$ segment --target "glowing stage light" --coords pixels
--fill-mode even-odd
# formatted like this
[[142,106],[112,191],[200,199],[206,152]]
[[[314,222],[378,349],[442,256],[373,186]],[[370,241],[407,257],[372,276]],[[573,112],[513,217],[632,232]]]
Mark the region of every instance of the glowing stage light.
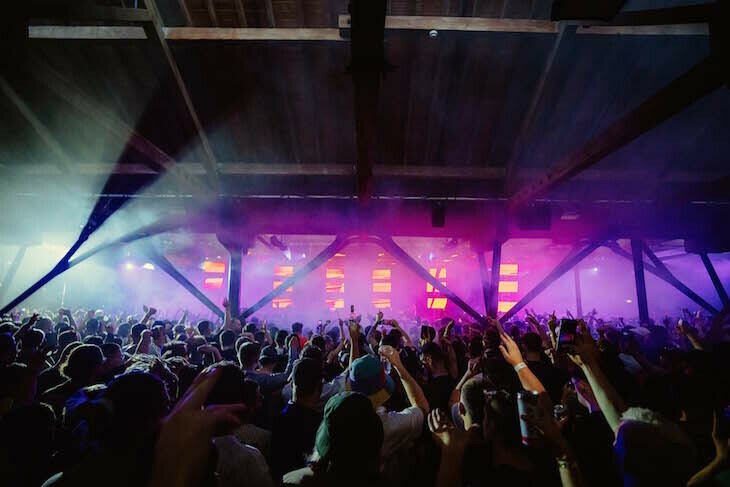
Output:
[[593,272],[598,272],[599,268],[598,270],[598,267],[594,267],[593,270]]
[[142,267],[147,270],[155,270],[155,268],[153,264],[149,263],[144,263]]
[[125,269],[129,271],[133,270],[134,268],[134,264],[132,262],[129,262],[125,263]]

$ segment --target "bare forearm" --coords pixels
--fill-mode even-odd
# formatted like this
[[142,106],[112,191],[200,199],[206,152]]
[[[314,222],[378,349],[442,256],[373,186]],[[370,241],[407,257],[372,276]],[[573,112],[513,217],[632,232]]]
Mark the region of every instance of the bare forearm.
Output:
[[395,366],[397,373],[398,373],[411,406],[417,406],[425,412],[427,413],[430,409],[428,402],[421,388],[412,376],[408,372],[402,364]]
[[523,388],[526,390],[541,393],[545,392],[545,389],[543,385],[535,375],[530,371],[529,367],[522,367],[517,374]]
[[609,425],[616,434],[621,422],[621,415],[626,409],[624,402],[618,393],[613,387],[598,366],[594,362],[589,364],[585,364],[581,367],[594,393],[597,402],[605,418]]

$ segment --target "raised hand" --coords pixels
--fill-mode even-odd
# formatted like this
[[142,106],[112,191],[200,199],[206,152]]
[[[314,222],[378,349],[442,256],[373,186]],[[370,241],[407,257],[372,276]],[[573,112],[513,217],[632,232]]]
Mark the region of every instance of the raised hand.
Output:
[[230,308],[230,303],[227,297],[225,298],[224,298],[222,302],[222,306],[226,309]]
[[523,361],[522,355],[518,346],[515,342],[509,335],[505,333],[501,333],[500,335],[502,343],[499,347],[500,351],[507,362],[513,367]]
[[446,415],[441,413],[439,409],[435,409],[428,414],[427,419],[428,426],[435,441],[444,449],[457,449],[462,450],[467,446],[468,440],[468,434],[465,430],[455,427],[451,422],[447,420]]
[[377,350],[380,356],[385,358],[389,361],[392,366],[397,368],[401,363],[399,352],[393,347],[388,345],[384,345]]
[[173,410],[162,422],[156,446],[155,465],[151,485],[198,485],[202,483],[213,451],[211,444],[213,437],[225,434],[241,424],[240,415],[247,409],[244,404],[216,405],[202,409],[210,393],[221,374],[220,369],[213,368],[206,374],[199,375]]

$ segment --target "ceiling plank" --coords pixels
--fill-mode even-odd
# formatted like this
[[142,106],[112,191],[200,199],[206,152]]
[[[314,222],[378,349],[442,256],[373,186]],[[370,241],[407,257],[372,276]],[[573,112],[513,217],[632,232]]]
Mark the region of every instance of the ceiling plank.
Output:
[[[385,29],[406,30],[443,30],[447,31],[500,32],[549,33],[558,34],[558,23],[556,22],[538,20],[460,17],[410,16],[386,16]],[[350,15],[340,15],[339,20],[339,28],[344,29],[349,29]]]
[[343,41],[339,29],[327,28],[230,28],[168,27],[163,29],[167,40],[173,40],[239,40],[243,41],[251,40],[306,41]]

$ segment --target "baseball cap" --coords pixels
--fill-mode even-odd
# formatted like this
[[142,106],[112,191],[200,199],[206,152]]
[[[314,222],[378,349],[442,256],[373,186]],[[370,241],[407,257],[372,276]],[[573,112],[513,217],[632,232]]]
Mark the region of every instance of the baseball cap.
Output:
[[259,358],[259,362],[262,364],[269,363],[278,360],[278,354],[275,347],[271,345],[265,345],[261,350]]
[[353,361],[346,384],[346,390],[357,392],[366,396],[370,399],[373,407],[377,408],[390,398],[395,389],[395,385],[391,377],[385,373],[382,363],[379,358],[372,355],[366,355]]
[[329,399],[324,409],[324,417],[316,433],[315,446],[317,452],[321,458],[327,458],[340,464],[348,462],[357,463],[369,455],[377,454],[382,446],[384,435],[382,422],[374,410],[368,397],[356,392],[346,391],[337,394]]

